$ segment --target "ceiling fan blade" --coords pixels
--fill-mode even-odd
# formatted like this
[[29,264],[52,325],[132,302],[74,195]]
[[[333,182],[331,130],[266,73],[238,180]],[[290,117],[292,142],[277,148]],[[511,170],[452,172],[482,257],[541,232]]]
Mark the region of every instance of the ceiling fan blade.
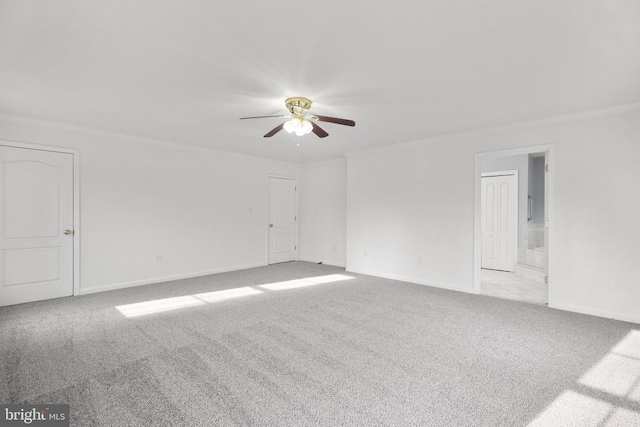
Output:
[[248,119],[267,118],[280,118],[291,117],[288,115],[267,115],[263,116],[257,116],[245,117],[241,117],[240,120]]
[[309,118],[320,121],[327,122],[344,125],[353,127],[354,125],[355,127],[355,121],[347,119],[336,118],[332,117],[317,115],[313,115]]
[[329,134],[313,122],[310,122],[313,128],[312,130],[314,134],[321,138],[327,137]]
[[276,127],[266,134],[263,136],[266,138],[274,136],[277,133],[283,129],[284,123],[282,123]]

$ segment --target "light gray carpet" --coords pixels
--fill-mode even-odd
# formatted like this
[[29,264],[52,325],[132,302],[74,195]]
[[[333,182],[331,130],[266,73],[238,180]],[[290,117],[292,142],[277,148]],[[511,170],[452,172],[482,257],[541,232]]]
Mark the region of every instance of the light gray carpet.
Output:
[[[73,425],[135,426],[182,425],[463,425],[640,425],[640,325],[569,313],[532,305],[353,274],[334,267],[297,262],[103,293],[0,308],[0,403],[70,403]],[[190,303],[191,295],[244,287],[262,292],[221,301],[211,302],[128,318],[115,307],[146,301],[186,296],[169,302]],[[342,273],[356,279],[281,290],[259,288],[262,284]]]

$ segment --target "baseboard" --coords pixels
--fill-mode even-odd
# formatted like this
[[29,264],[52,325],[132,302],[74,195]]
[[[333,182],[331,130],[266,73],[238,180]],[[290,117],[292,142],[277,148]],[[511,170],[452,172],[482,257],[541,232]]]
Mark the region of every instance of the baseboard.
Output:
[[635,323],[640,324],[640,315],[617,313],[607,311],[568,304],[558,304],[554,303],[549,305],[550,308],[555,309],[589,315],[611,319],[622,321]]
[[325,265],[333,266],[337,267],[346,268],[346,264],[339,263],[317,259],[303,258],[302,258],[298,260],[301,261],[314,263],[316,264],[321,263]]
[[367,271],[355,269],[348,269],[345,271],[359,274],[368,275],[383,278],[405,282],[427,286],[444,289],[461,292],[468,293],[474,293],[473,286],[466,288],[439,282],[417,279],[415,278],[397,275],[382,273]]
[[197,277],[233,271],[266,266],[266,263],[258,263],[252,264],[223,268],[189,273],[160,277],[138,281],[126,282],[116,284],[80,289],[79,295],[84,295],[108,291],[152,284]]

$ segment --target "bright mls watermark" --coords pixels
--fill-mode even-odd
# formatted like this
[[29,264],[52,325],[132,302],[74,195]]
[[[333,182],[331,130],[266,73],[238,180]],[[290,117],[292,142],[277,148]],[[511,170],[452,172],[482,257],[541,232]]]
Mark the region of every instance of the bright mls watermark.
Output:
[[21,426],[56,427],[69,427],[69,405],[60,404],[54,405],[22,405],[14,404],[6,405],[0,404],[0,427]]

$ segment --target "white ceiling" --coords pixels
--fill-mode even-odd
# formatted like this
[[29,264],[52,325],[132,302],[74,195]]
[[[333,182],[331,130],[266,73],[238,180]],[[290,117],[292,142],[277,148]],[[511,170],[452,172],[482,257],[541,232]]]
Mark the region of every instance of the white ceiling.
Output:
[[[449,133],[640,102],[640,2],[636,0],[492,0],[319,1],[307,2],[245,0],[189,1],[143,0],[76,1],[0,0],[0,112],[50,121],[292,161],[308,155],[310,161],[336,157],[343,153]],[[298,139],[299,148],[285,131],[268,140],[261,136],[281,122],[277,119],[238,121],[241,116],[284,113],[284,98],[296,95],[313,99],[313,113],[349,118],[358,122],[355,128],[323,123],[330,136],[322,140],[311,134]]]

